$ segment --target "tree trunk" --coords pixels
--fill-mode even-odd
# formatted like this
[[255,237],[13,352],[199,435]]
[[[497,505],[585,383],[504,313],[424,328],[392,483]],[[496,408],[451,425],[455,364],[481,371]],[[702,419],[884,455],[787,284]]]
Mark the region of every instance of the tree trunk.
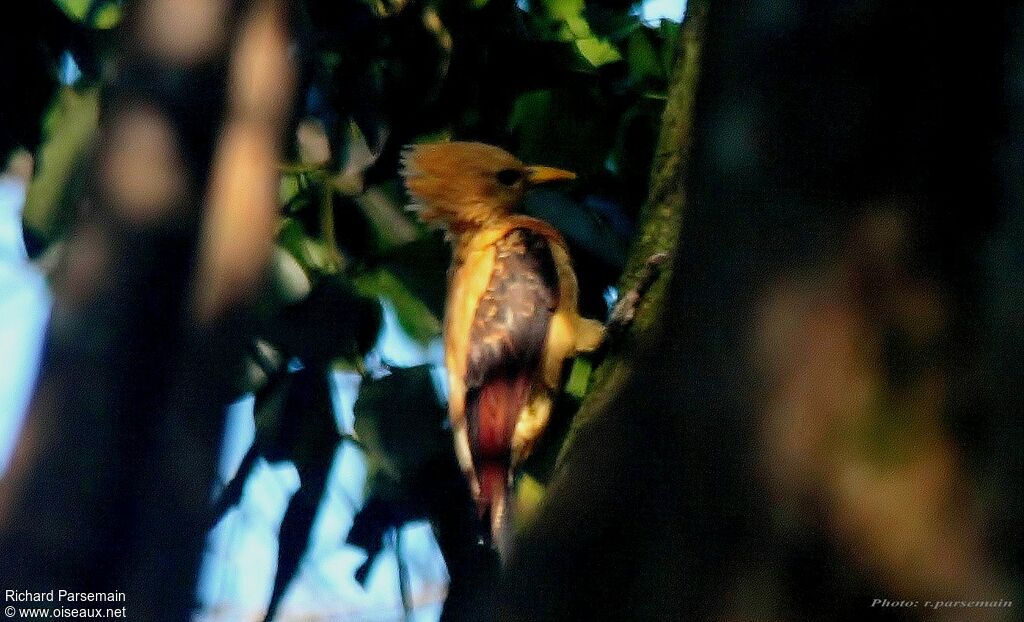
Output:
[[630,360],[657,343],[663,317],[667,287],[674,265],[674,257],[687,203],[686,183],[691,160],[694,112],[707,19],[708,4],[707,0],[695,0],[687,4],[687,12],[676,47],[676,58],[652,169],[649,196],[641,211],[638,230],[619,287],[619,292],[627,292],[634,286],[648,259],[660,253],[667,253],[668,261],[661,265],[658,276],[640,300],[634,320],[625,334],[618,338],[598,368],[559,456],[560,464],[572,449],[578,431],[585,427],[597,413],[606,411],[610,400],[620,393],[630,374]]
[[[676,73],[644,223],[628,274],[653,250],[673,248],[671,273],[654,286],[633,330],[598,372],[542,506],[522,537],[509,566],[498,619],[864,619],[884,612],[868,611],[879,593],[907,599],[1013,600],[1011,573],[982,527],[988,518],[976,495],[986,492],[1002,529],[1019,513],[1019,498],[1010,491],[1021,461],[1010,453],[1020,429],[1008,426],[1009,405],[1020,400],[995,379],[1020,377],[1006,346],[994,348],[1010,366],[997,371],[978,348],[1007,329],[982,317],[1007,319],[1008,269],[990,258],[995,248],[1011,266],[1003,217],[1019,225],[1017,194],[995,185],[997,153],[991,139],[1002,103],[997,70],[1003,50],[1001,8],[966,13],[906,3],[861,3],[853,20],[849,3],[712,3],[699,60],[700,85],[692,110],[684,71]],[[971,611],[971,615],[1003,620],[1008,608]],[[692,3],[685,32],[692,32],[700,7]],[[999,450],[999,467],[980,457]]]

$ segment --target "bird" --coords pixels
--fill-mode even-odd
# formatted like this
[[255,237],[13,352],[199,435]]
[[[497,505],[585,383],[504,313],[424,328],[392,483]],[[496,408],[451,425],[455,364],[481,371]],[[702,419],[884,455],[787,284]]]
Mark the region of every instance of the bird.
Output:
[[509,542],[510,492],[516,468],[528,457],[548,424],[554,401],[560,389],[565,362],[578,354],[596,350],[605,339],[608,328],[601,322],[578,314],[578,285],[566,241],[550,223],[516,212],[529,188],[541,184],[575,179],[573,172],[550,167],[527,165],[501,148],[474,141],[408,145],[402,155],[402,174],[411,203],[409,207],[426,224],[443,229],[453,248],[443,326],[444,355],[449,393],[448,413],[456,456],[470,488],[481,521],[489,525],[489,542],[504,559]]

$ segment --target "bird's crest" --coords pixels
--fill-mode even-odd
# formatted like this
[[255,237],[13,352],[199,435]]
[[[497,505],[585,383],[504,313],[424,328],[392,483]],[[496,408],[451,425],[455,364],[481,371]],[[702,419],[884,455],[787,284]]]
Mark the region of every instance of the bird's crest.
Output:
[[477,142],[451,142],[445,143],[412,145],[406,148],[402,155],[403,175],[412,203],[409,208],[417,212],[422,221],[456,231],[474,228],[512,212],[522,199],[527,188],[536,183],[574,178],[572,173],[546,167],[527,166],[511,154],[497,147]]

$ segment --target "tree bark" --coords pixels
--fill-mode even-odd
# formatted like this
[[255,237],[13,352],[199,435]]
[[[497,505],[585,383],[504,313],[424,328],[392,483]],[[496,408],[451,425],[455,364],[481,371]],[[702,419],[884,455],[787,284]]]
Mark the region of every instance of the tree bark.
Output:
[[634,320],[625,333],[615,339],[607,355],[595,370],[592,380],[559,455],[559,465],[565,460],[575,443],[576,436],[599,413],[606,412],[610,403],[619,394],[631,375],[630,360],[657,343],[663,321],[667,288],[675,263],[674,256],[687,205],[686,183],[690,166],[694,135],[693,126],[697,89],[700,79],[701,58],[707,22],[708,1],[695,0],[687,5],[687,12],[675,49],[675,66],[670,83],[657,147],[652,166],[649,196],[640,213],[638,229],[618,289],[625,293],[635,286],[648,259],[663,252],[669,259],[659,267],[658,276],[640,300]]

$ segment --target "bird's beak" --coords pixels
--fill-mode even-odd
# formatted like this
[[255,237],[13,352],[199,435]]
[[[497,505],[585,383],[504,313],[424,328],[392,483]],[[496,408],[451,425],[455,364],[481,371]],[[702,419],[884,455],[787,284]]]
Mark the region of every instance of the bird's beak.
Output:
[[529,186],[558,181],[567,181],[576,179],[576,174],[569,171],[550,167],[540,166],[530,166],[526,168],[526,181]]

